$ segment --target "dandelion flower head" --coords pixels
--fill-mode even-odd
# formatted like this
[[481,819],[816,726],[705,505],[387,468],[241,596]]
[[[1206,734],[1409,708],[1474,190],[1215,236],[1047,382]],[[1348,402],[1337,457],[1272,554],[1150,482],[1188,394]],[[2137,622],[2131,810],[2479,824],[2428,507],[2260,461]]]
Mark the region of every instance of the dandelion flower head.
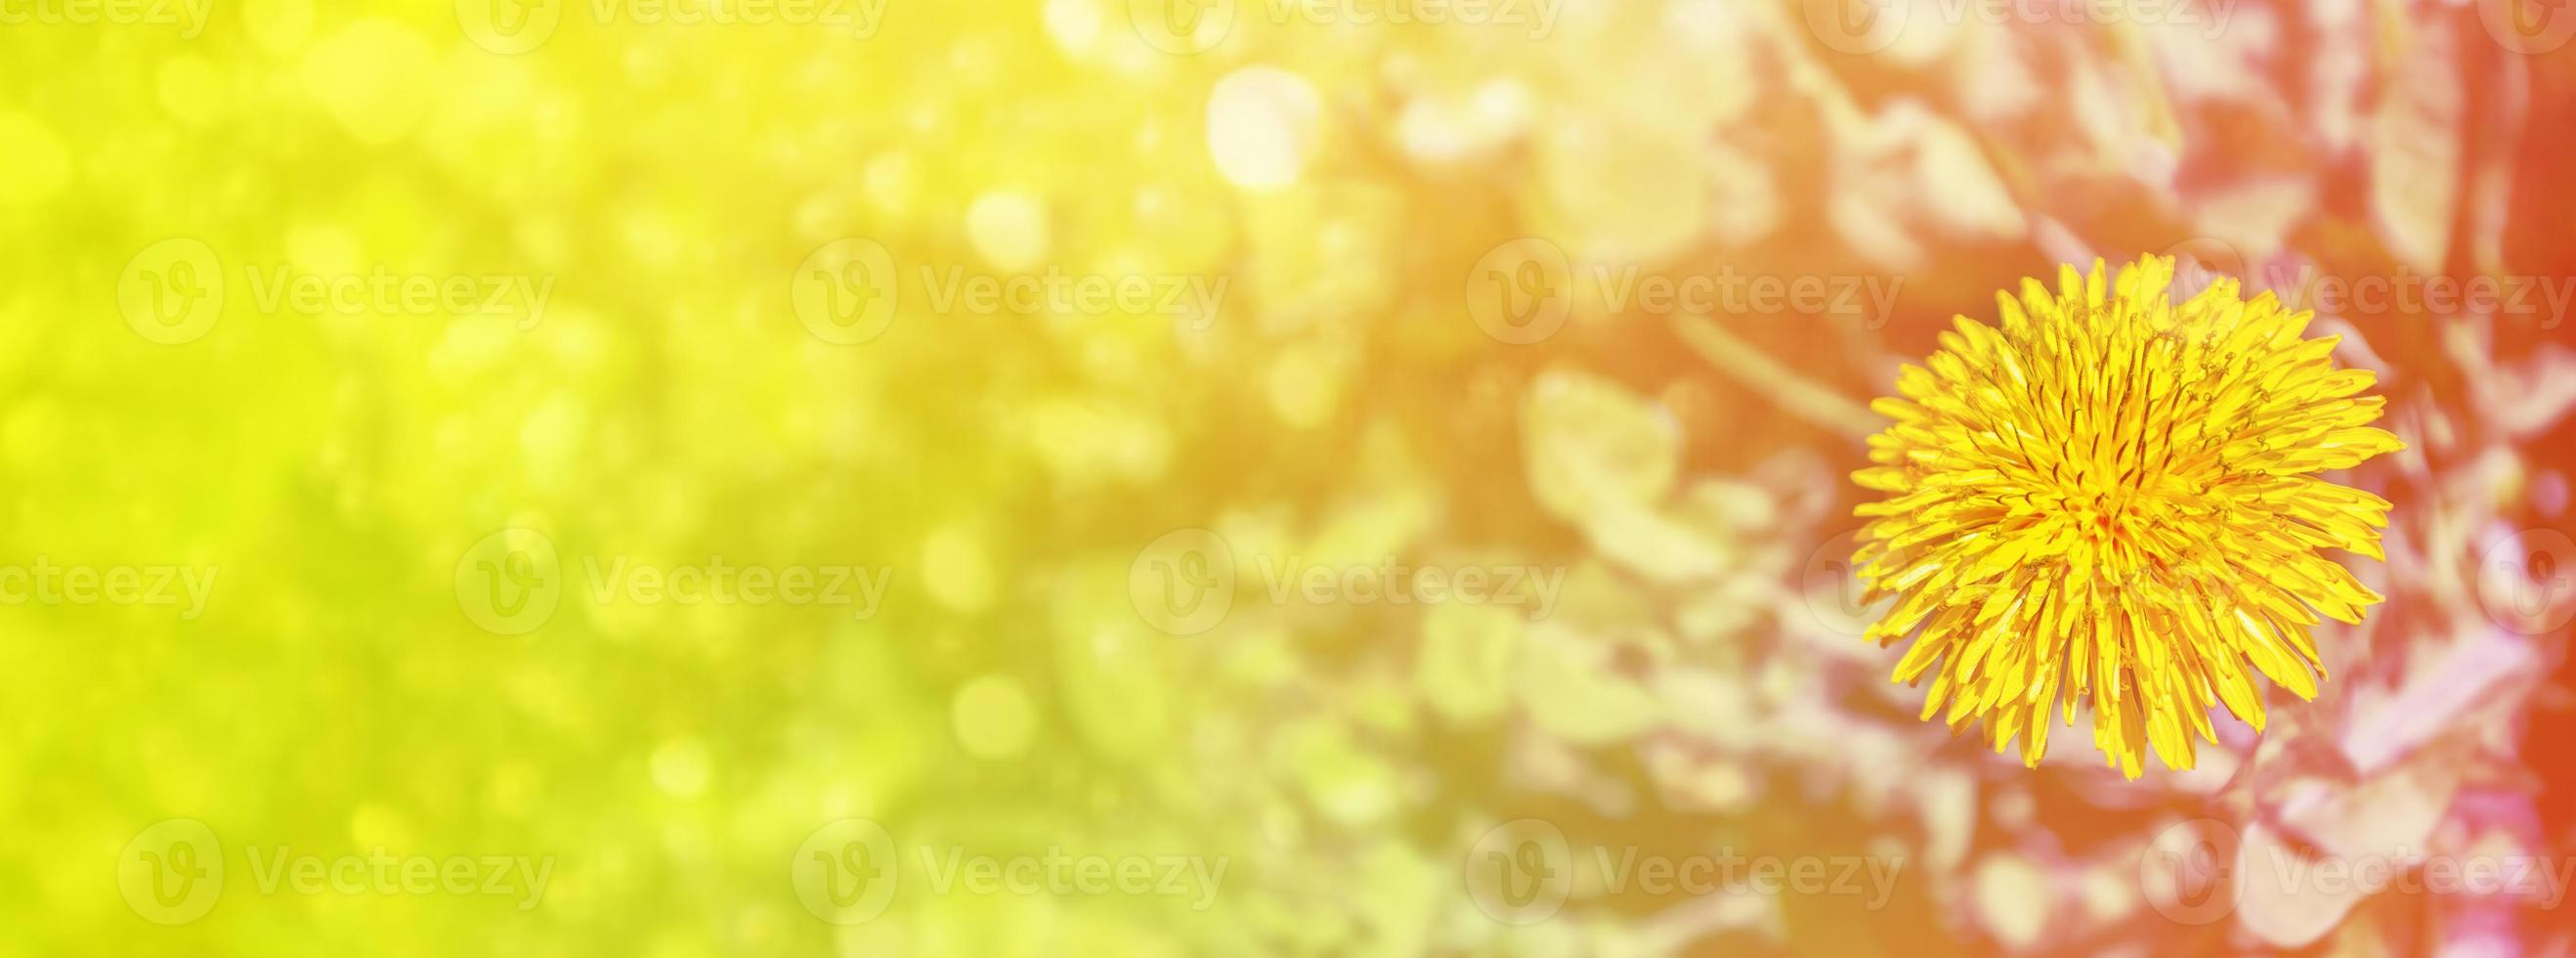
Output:
[[2062,266],[2056,290],[2025,279],[2018,297],[1999,293],[1997,327],[1960,316],[1925,363],[1901,370],[1897,398],[1879,398],[1871,408],[1895,421],[1868,441],[1872,464],[1853,479],[1888,496],[1855,511],[1869,521],[1854,561],[1871,601],[1894,600],[1867,635],[1883,645],[1913,636],[1893,679],[1931,685],[1921,717],[1942,714],[1955,731],[1973,717],[1998,753],[2018,738],[2026,765],[2044,756],[2053,710],[2072,728],[2079,704],[2089,700],[2095,743],[2109,762],[2134,779],[2149,745],[2169,768],[2192,768],[2197,737],[2215,741],[2209,710],[2218,703],[2260,731],[2266,715],[2255,672],[2307,699],[2325,674],[2312,630],[2324,617],[2355,624],[2382,597],[2360,583],[2327,550],[2384,558],[2377,541],[2391,503],[2323,476],[2403,445],[2373,423],[2383,408],[2369,370],[2337,369],[2330,355],[2338,337],[2302,338],[2311,313],[2285,310],[2269,292],[2247,302],[2228,278],[2177,304],[2169,296],[2174,260],[2149,256],[2107,280],[2100,260],[2087,275]]

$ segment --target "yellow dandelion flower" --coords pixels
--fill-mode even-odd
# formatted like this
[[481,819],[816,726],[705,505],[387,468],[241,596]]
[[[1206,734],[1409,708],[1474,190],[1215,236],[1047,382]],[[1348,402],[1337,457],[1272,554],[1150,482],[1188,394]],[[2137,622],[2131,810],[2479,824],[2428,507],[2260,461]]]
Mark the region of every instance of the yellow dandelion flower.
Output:
[[1872,599],[1896,600],[1867,635],[1883,644],[1917,635],[1893,676],[1909,684],[1934,674],[1922,718],[1944,711],[1952,728],[1975,716],[1998,753],[2019,735],[2026,765],[2044,755],[2052,707],[2072,726],[2078,701],[2090,694],[2096,745],[2127,777],[2138,777],[2147,744],[2174,770],[2194,766],[2193,734],[2216,741],[2208,715],[2214,701],[2261,730],[2263,698],[2246,665],[2307,699],[2325,672],[2310,633],[2320,614],[2353,624],[2380,598],[2321,550],[2334,547],[2385,560],[2377,542],[2390,502],[2315,476],[2403,447],[2395,436],[2373,426],[2384,400],[2359,394],[2376,380],[2368,370],[2337,370],[2329,355],[2338,337],[2301,338],[2311,313],[2285,311],[2268,292],[2248,303],[2229,279],[2176,306],[2167,295],[2174,261],[2149,256],[2107,283],[2101,261],[2086,276],[2062,266],[2057,291],[2025,279],[2019,300],[1999,293],[2000,330],[1960,316],[1923,366],[1905,366],[1896,383],[1904,398],[1879,398],[1871,408],[1896,422],[1869,440],[1872,463],[1853,479],[1890,497],[1855,509],[1868,523],[1854,561]]

